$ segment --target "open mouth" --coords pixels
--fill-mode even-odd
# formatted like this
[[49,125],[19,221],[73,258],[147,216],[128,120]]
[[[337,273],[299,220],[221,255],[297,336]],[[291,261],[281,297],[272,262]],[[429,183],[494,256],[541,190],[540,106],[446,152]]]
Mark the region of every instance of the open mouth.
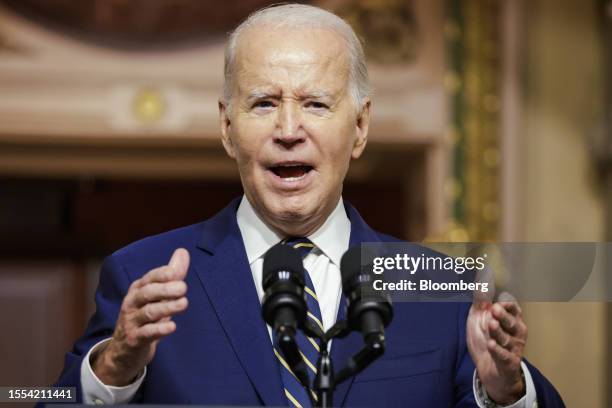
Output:
[[288,181],[298,180],[306,176],[309,172],[313,170],[312,166],[301,164],[283,164],[269,167],[269,170],[282,179]]

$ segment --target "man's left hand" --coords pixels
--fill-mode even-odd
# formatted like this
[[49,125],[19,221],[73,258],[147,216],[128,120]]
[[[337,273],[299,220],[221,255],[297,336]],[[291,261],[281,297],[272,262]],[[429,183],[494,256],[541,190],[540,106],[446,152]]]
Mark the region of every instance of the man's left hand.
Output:
[[467,321],[467,342],[469,351],[476,366],[479,378],[485,387],[489,398],[501,405],[508,405],[517,401],[525,395],[525,382],[521,372],[521,362],[527,338],[527,327],[523,320],[521,308],[513,298],[506,293],[502,293],[499,299],[511,299],[493,303],[489,301],[477,300],[472,304]]

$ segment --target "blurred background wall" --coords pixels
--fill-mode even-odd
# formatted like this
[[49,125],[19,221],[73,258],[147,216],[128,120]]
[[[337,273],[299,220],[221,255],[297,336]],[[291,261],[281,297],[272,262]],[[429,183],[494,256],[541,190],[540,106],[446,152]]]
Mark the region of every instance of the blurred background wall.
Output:
[[[226,33],[252,11],[270,2],[250,0],[223,3],[200,0],[0,0],[0,328],[0,385],[39,385],[52,383],[63,366],[63,355],[82,330],[92,310],[92,298],[102,257],[134,240],[209,217],[242,192],[234,163],[226,157],[219,142],[217,102],[222,82],[223,45]],[[364,39],[375,93],[370,141],[364,157],[352,165],[344,192],[374,228],[414,241],[603,241],[612,237],[612,203],[610,97],[611,4],[602,0],[462,0],[354,0],[313,1],[344,16]],[[523,305],[530,330],[527,355],[559,389],[568,406],[612,407],[612,359],[608,350],[612,335],[612,307],[605,303],[530,303]]]
[[[610,38],[604,39],[601,25],[610,26],[611,3],[568,1],[559,2],[545,0],[531,4],[523,11],[525,26],[522,103],[521,159],[520,214],[517,237],[526,241],[593,241],[606,240],[606,224],[605,181],[598,158],[607,151],[599,139],[606,116],[610,114],[610,104],[606,102],[609,73],[603,64]],[[525,310],[530,330],[528,355],[534,363],[545,368],[548,376],[559,388],[569,406],[612,407],[612,374],[609,357],[610,347],[610,304],[600,303],[540,303],[526,305]]]

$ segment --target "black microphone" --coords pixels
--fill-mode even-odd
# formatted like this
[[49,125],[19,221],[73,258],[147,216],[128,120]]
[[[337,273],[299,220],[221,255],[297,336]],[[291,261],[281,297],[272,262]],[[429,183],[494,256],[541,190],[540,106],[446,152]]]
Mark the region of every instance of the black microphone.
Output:
[[264,294],[262,302],[262,315],[264,319],[274,330],[276,337],[276,343],[292,371],[304,387],[309,387],[309,379],[306,366],[300,354],[295,338],[297,328],[304,328],[307,312],[307,306],[304,289],[305,284],[302,258],[297,250],[289,246],[279,243],[268,250],[264,257],[262,283]]
[[265,321],[274,328],[279,339],[283,334],[294,335],[297,327],[302,327],[306,318],[307,308],[304,293],[304,271],[301,257],[298,251],[286,245],[277,244],[264,254],[262,283],[264,291],[262,306],[262,314]]
[[349,249],[343,256],[341,260],[341,272],[343,292],[347,298],[347,322],[350,328],[362,332],[365,342],[376,341],[384,341],[384,329],[392,320],[393,312],[390,299],[372,289],[373,274],[370,268],[362,268],[361,247],[356,246]]

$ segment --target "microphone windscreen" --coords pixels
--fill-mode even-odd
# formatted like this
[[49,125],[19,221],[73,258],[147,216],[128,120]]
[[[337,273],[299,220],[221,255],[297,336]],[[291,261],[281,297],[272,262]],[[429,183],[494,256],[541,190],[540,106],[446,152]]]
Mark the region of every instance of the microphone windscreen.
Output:
[[347,293],[353,289],[349,287],[350,283],[353,279],[361,274],[361,246],[360,245],[349,248],[342,257],[340,266],[342,282],[342,285],[344,293]]
[[303,281],[304,277],[304,272],[302,260],[300,253],[295,249],[287,245],[279,243],[268,250],[264,256],[262,280],[264,291],[267,287],[267,283],[271,277],[275,275],[279,271],[288,271],[298,275],[299,279]]

